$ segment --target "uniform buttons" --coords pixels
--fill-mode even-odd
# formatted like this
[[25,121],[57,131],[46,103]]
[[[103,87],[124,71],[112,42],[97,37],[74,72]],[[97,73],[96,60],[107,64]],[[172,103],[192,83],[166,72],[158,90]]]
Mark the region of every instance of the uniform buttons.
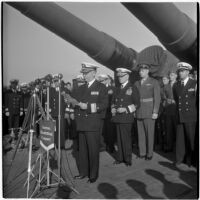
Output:
[[188,102],[185,103],[188,104]]
[[188,97],[188,95],[185,95],[185,97]]
[[179,108],[179,111],[181,111],[181,108]]
[[80,114],[77,115],[80,116]]
[[179,102],[179,105],[181,105],[181,102]]
[[123,99],[120,100],[123,101]]
[[179,96],[179,99],[181,99],[181,96]]
[[186,112],[187,111],[190,109],[186,108]]
[[86,114],[85,116],[87,117],[89,115]]

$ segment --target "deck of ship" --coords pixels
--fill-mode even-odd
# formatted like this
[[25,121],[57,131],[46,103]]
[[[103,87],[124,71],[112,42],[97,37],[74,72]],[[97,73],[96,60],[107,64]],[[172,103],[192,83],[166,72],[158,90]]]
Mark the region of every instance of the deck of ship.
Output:
[[[105,151],[100,153],[100,161],[99,178],[95,183],[91,184],[87,183],[87,179],[77,180],[73,180],[73,176],[78,174],[77,163],[77,152],[71,148],[68,140],[67,145],[68,149],[62,152],[63,160],[63,178],[65,176],[66,184],[59,187],[52,187],[45,189],[38,190],[38,192],[32,197],[37,198],[64,198],[87,199],[198,199],[198,174],[196,168],[181,164],[179,168],[176,168],[173,164],[174,153],[163,153],[156,151],[152,160],[148,161],[137,159],[135,153],[133,153],[132,160],[132,166],[128,167],[123,164],[113,165],[114,156]],[[4,191],[4,198],[21,198],[26,197],[26,187],[23,186],[27,177],[28,150],[18,150],[12,165],[9,171],[10,161],[13,151],[6,153],[3,158]],[[31,177],[31,186],[30,193],[36,184],[36,178]],[[33,161],[37,159],[38,152],[32,153]],[[33,174],[38,172],[37,162]],[[75,188],[80,193],[78,194],[71,189]]]

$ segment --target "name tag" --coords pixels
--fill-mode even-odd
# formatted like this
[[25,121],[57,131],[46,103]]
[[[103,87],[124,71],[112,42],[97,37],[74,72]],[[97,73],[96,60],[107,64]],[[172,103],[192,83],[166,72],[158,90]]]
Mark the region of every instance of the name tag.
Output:
[[188,92],[192,92],[196,90],[194,88],[190,88],[189,90],[188,88]]
[[99,95],[99,92],[97,91],[91,91],[91,95]]
[[146,86],[151,86],[153,84],[147,83]]

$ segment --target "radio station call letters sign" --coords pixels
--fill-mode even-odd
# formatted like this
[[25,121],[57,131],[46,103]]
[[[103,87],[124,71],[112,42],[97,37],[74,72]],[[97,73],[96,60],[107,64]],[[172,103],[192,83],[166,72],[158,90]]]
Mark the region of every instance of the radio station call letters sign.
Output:
[[55,121],[51,121],[44,120],[40,121],[40,143],[41,147],[47,151],[53,148],[54,148],[54,135],[56,124],[56,122]]

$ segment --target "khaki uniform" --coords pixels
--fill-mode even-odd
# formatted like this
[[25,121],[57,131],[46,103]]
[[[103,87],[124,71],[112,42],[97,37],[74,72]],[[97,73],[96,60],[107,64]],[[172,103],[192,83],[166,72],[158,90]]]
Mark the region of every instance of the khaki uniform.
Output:
[[158,114],[160,103],[160,87],[158,81],[150,77],[148,77],[144,82],[142,85],[140,80],[135,83],[140,95],[140,106],[137,110],[136,113],[137,120],[138,134],[138,138],[139,152],[140,156],[144,156],[151,157],[153,156],[154,139],[154,135],[155,121],[152,117],[153,112]]

